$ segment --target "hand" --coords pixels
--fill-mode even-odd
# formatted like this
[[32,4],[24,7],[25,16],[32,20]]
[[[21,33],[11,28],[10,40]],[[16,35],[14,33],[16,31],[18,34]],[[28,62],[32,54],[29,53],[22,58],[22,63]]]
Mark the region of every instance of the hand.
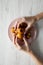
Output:
[[[43,12],[35,16],[26,17],[20,18],[18,19],[19,23],[17,25],[17,29],[21,23],[25,21],[25,24],[26,22],[29,26],[33,24],[35,20],[36,21],[42,18],[43,18]],[[25,43],[24,46],[21,47],[17,42],[17,38],[16,41],[16,46],[20,49],[22,49],[26,51],[29,51],[30,50],[29,46],[30,48],[30,44],[28,47],[29,42],[28,44],[27,42],[24,37],[23,39]],[[26,29],[30,28],[28,27],[27,25]],[[27,22],[27,21],[31,21],[32,22]]]
[[[21,50],[29,55],[30,55],[30,56],[36,64],[37,65],[43,65],[43,62],[38,58],[37,57],[32,51],[30,48],[30,44],[28,47],[28,44],[26,40],[25,41],[25,37],[24,39],[25,44],[26,45],[22,46],[17,45],[17,46],[19,49],[20,50]],[[17,42],[17,44],[18,44],[18,43]]]
[[16,42],[15,46],[20,50],[26,53],[30,53],[29,54],[32,52],[31,47],[32,46],[28,43],[27,42],[25,38],[23,38],[24,42],[24,44],[23,45],[19,45],[18,41],[17,43],[17,39],[16,37],[16,41],[15,44]]

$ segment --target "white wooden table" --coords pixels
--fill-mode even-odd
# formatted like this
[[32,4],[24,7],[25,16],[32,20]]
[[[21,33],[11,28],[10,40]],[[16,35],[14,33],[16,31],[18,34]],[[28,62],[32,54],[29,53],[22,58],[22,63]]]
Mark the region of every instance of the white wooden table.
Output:
[[[14,45],[10,40],[8,36],[8,29],[9,25],[13,19],[24,16],[29,16],[38,14],[39,12],[43,12],[43,0],[0,0],[0,65],[36,65],[33,60],[28,56],[30,55],[25,54],[25,53],[18,50],[14,47]],[[39,34],[37,39],[36,42],[33,43],[32,48],[35,53],[40,57],[43,57],[43,20],[39,20],[42,21],[38,23],[39,25]]]

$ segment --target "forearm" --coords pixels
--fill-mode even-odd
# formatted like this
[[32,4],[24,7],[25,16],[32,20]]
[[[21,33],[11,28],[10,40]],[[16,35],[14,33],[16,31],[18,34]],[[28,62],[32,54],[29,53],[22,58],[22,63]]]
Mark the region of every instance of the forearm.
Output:
[[36,57],[33,52],[30,52],[30,55],[32,59],[33,59],[36,64],[37,65],[43,65],[43,62],[42,64],[41,60],[38,60],[40,59]]
[[24,18],[27,20],[32,20],[37,21],[41,19],[43,19],[43,12],[41,13],[40,13],[34,16],[30,16],[29,18],[29,16]]
[[41,13],[40,13],[35,16],[34,17],[36,21],[37,21],[41,19],[43,19],[43,12]]

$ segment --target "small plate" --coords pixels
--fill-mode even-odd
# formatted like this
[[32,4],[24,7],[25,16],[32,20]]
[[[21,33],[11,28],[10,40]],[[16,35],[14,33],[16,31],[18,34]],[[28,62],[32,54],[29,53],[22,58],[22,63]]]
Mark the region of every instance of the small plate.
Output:
[[[33,37],[29,39],[26,39],[28,42],[29,43],[33,42],[37,37],[38,30],[37,25],[37,23],[35,23],[32,27],[35,29],[31,32],[33,33]],[[8,31],[8,35],[11,41],[13,42],[13,36],[10,30],[11,30],[11,28],[16,26],[16,24],[19,20],[20,19],[15,19],[17,20],[12,21],[10,25],[9,26]]]

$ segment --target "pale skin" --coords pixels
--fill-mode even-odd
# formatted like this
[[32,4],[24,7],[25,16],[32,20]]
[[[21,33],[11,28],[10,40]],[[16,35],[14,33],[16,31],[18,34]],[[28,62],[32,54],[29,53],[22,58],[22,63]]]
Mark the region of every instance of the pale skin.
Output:
[[[37,57],[35,53],[34,55],[34,53],[30,48],[30,44],[28,48],[28,44],[26,40],[25,39],[24,37],[25,47],[22,47],[18,45],[15,47],[18,47],[18,49],[26,53],[32,58],[36,65],[43,65],[43,61],[39,60],[41,59]],[[18,43],[17,42],[17,44],[18,44]]]
[[[25,52],[29,55],[30,55],[30,56],[36,64],[37,65],[43,65],[43,61],[39,60],[41,59],[37,57],[30,48],[31,47],[26,46],[26,50],[25,50],[22,48],[21,50]],[[26,40],[25,41],[25,37],[24,40],[25,44],[28,44]]]
[[[29,55],[30,55],[30,56],[36,64],[37,65],[43,65],[43,62],[38,58],[37,57],[30,48],[30,44],[28,48],[28,44],[25,38],[23,38],[25,45],[25,49],[22,47],[18,45],[20,44],[18,44],[16,39],[16,46],[21,50],[25,52]],[[27,27],[26,30],[32,26],[35,22],[38,22],[38,20],[43,19],[43,12],[35,16],[27,17],[22,17],[27,21],[31,20],[29,21],[32,21],[28,24],[31,25]]]

